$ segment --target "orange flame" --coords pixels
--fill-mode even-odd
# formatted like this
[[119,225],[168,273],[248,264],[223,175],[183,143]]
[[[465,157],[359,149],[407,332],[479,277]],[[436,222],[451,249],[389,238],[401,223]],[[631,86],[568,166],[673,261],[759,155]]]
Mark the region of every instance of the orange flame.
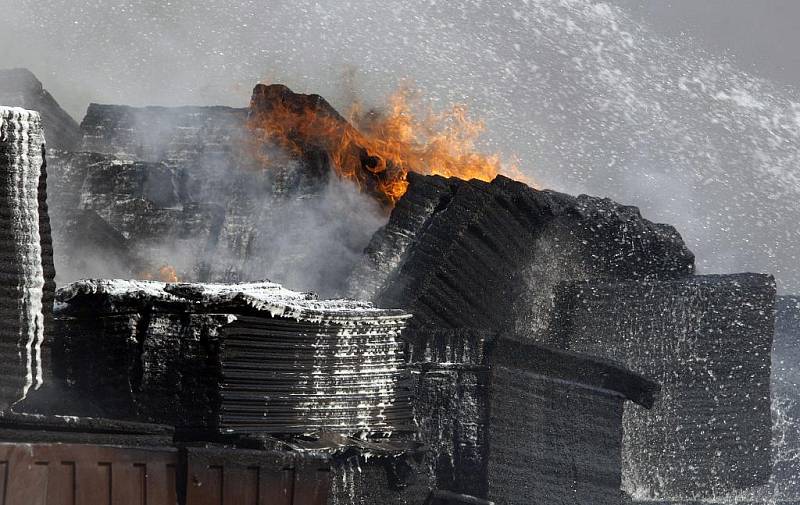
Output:
[[[300,95],[303,99],[288,103],[282,100],[271,100],[270,109],[251,115],[248,125],[258,143],[270,142],[276,144],[295,156],[301,157],[314,149],[328,153],[333,168],[340,177],[353,181],[364,191],[372,194],[392,207],[408,188],[407,172],[492,181],[501,170],[500,156],[480,153],[475,146],[484,129],[484,123],[469,119],[465,105],[456,105],[446,112],[437,114],[430,111],[419,117],[414,112],[419,96],[407,88],[402,88],[391,96],[385,112],[369,111],[365,114],[358,103],[352,105],[347,122],[319,97]],[[263,150],[257,151],[261,162],[267,167],[272,162]]]
[[174,283],[179,281],[176,269],[170,265],[163,265],[158,270],[156,274],[150,271],[143,271],[138,274],[137,277],[143,280],[156,280],[169,283]]

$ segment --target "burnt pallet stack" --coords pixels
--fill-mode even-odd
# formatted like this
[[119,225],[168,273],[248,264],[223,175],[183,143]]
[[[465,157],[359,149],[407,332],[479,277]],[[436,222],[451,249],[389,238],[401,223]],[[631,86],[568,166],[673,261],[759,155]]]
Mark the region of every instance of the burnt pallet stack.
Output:
[[[225,345],[222,393],[224,407],[220,422],[224,429],[239,432],[303,432],[311,425],[323,425],[336,431],[347,431],[355,425],[368,429],[380,427],[392,431],[393,419],[409,423],[410,419],[405,416],[409,399],[407,391],[396,391],[397,371],[403,361],[395,333],[405,323],[396,319],[385,322],[392,330],[388,332],[376,332],[369,325],[351,324],[344,319],[341,324],[321,326],[317,323],[289,320],[279,321],[250,317],[240,317],[224,329]],[[343,330],[349,334],[343,339]]]
[[498,335],[474,330],[410,329],[407,333],[416,400],[414,405],[422,443],[436,456],[427,460],[435,477],[434,487],[511,505],[556,503],[614,505],[623,503],[621,484],[624,405],[628,404],[636,411],[652,408],[659,385],[612,362],[523,341],[513,334]]
[[401,311],[378,309],[366,303],[343,300],[319,301],[312,295],[290,291],[270,282],[229,285],[211,284],[168,284],[144,281],[92,280],[74,283],[59,291],[59,300],[65,303],[58,316],[56,371],[75,391],[90,396],[106,415],[141,419],[175,425],[184,430],[235,434],[250,433],[304,433],[322,430],[348,434],[403,431],[410,428],[411,420],[407,385],[403,378],[403,354],[398,336],[410,316]]
[[569,283],[561,286],[556,301],[559,328],[555,331],[563,348],[616,361],[659,382],[663,392],[654,410],[626,409],[624,446],[623,450],[625,486],[636,499],[705,500],[765,484],[770,474],[770,355],[774,323],[775,283],[771,276],[759,274],[697,276],[675,280],[638,282],[597,280]]
[[19,108],[0,107],[0,250],[0,370],[0,410],[5,409],[43,383],[42,349],[45,323],[52,314],[53,286],[52,249],[45,197],[44,168],[44,138],[39,113]]
[[[622,481],[624,490],[637,500],[706,500],[767,484],[770,464],[770,350],[775,283],[769,276],[746,274],[714,277],[694,275],[694,257],[674,227],[645,220],[636,208],[585,195],[575,197],[551,191],[540,191],[500,176],[490,183],[408,174],[409,189],[393,210],[388,223],[375,234],[349,281],[349,295],[413,312],[414,318],[406,336],[425,331],[453,332],[453,348],[466,355],[477,349],[470,332],[512,333],[521,345],[542,344],[600,359],[611,359],[664,385],[663,392],[653,412],[625,406]],[[430,443],[439,488],[491,498],[491,489],[474,489],[476,466],[485,447],[500,440],[499,423],[486,432],[460,420],[480,402],[481,375],[471,366],[461,368],[449,366],[422,375],[414,398],[420,432],[435,434]],[[535,387],[533,380],[513,392],[508,412],[522,411]],[[515,475],[507,468],[497,472],[497,482]],[[581,503],[598,503],[603,499],[584,494]],[[525,451],[519,451],[517,465],[526,466]],[[538,433],[533,416],[526,433]],[[421,358],[412,345],[411,363]],[[445,362],[459,363],[457,354]],[[512,450],[526,442],[515,441]]]
[[540,191],[500,175],[491,182],[419,175],[410,173],[408,191],[393,210],[388,223],[374,235],[361,261],[349,279],[348,295],[381,305],[402,307],[414,314],[413,326],[429,325],[444,328],[477,328],[492,331],[500,329],[519,333],[540,341],[546,341],[551,314],[553,289],[560,281],[601,277],[636,280],[648,278],[681,278],[694,271],[694,257],[673,227],[644,220],[636,207],[624,206],[610,200],[583,195],[576,197],[551,191]]

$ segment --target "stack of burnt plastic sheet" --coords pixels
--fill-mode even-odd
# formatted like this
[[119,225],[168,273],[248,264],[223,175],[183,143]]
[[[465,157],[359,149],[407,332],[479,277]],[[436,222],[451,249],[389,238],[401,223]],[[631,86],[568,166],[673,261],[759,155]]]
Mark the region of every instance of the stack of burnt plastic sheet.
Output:
[[169,284],[147,281],[89,280],[74,283],[59,290],[58,347],[53,356],[63,380],[107,409],[106,414],[166,423],[189,429],[209,429],[223,433],[301,433],[327,430],[349,434],[402,431],[411,427],[409,392],[403,374],[403,357],[399,335],[410,316],[399,310],[378,309],[367,303],[347,300],[318,300],[311,294],[294,292],[270,282],[227,285],[217,284]]
[[52,312],[54,274],[49,222],[47,216],[43,129],[39,113],[25,109],[0,106],[0,410],[4,410],[42,385],[44,378],[42,347],[45,337],[45,327]]

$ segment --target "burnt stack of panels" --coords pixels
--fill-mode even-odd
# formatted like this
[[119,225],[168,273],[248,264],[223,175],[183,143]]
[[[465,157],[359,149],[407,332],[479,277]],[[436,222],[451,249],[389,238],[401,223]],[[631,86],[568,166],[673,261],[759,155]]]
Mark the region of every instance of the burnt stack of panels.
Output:
[[694,271],[694,257],[673,227],[644,220],[635,207],[624,206],[609,200],[583,195],[576,197],[551,191],[539,191],[522,183],[499,176],[491,182],[415,175],[408,174],[409,188],[392,213],[388,224],[376,233],[349,281],[349,295],[383,305],[402,307],[414,313],[414,326],[431,325],[446,328],[504,329],[542,340],[547,338],[548,323],[551,316],[553,288],[562,280],[600,277],[630,279],[673,278],[689,275]]
[[19,108],[0,107],[0,378],[0,411],[43,384],[44,376],[42,346],[45,335],[45,326],[52,314],[54,283],[53,255],[47,214],[43,132],[39,113]]
[[771,491],[773,499],[783,500],[788,503],[800,501],[800,459],[798,455],[800,451],[800,370],[797,365],[800,361],[800,296],[781,296],[776,299],[775,329],[772,352],[772,372],[771,381],[773,429]]
[[[644,220],[637,209],[600,198],[540,191],[500,176],[490,183],[409,174],[409,189],[393,211],[388,224],[376,233],[350,280],[350,295],[411,311],[415,315],[408,335],[433,328],[459,335],[456,348],[468,353],[480,348],[470,343],[469,332],[508,332],[521,342],[538,342],[600,358],[613,359],[664,384],[664,391],[653,413],[625,407],[624,486],[637,500],[701,499],[735,493],[766,482],[769,471],[770,420],[769,383],[774,282],[769,276],[741,275],[714,277],[694,276],[694,257],[673,227]],[[419,416],[420,431],[440,434],[430,446],[441,456],[434,472],[447,490],[461,489],[475,481],[458,475],[471,475],[483,445],[494,437],[446,415]],[[416,405],[433,406],[432,412],[464,412],[480,396],[470,393],[481,380],[471,369],[444,369],[422,375]]]
[[772,342],[775,292],[775,281],[770,275],[752,274],[698,276],[677,280],[635,282],[598,280],[568,283],[561,286],[557,298],[557,339],[564,348],[622,362],[635,372],[646,374],[661,384],[663,394],[653,411],[627,409],[625,415],[624,465],[625,487],[636,500],[700,500],[735,494],[767,482],[770,471],[770,354]]
[[73,389],[95,398],[95,403],[106,409],[105,415],[122,416],[175,425],[181,430],[223,433],[300,433],[330,431],[348,434],[404,431],[412,427],[407,385],[403,377],[403,357],[398,337],[410,316],[401,311],[378,309],[366,303],[343,300],[322,301],[309,294],[292,292],[270,282],[229,285],[201,284],[168,284],[144,281],[79,281],[59,290],[59,300],[64,302],[57,319],[57,372]]
[[586,355],[562,351],[548,346],[523,342],[511,334],[498,335],[472,330],[414,329],[406,333],[409,343],[408,353],[415,391],[414,407],[421,441],[430,452],[427,462],[434,477],[432,487],[508,504],[532,504],[559,503],[620,505],[624,501],[620,488],[623,405],[629,404],[634,411],[652,407],[657,384],[616,364]]
[[[292,270],[271,268],[272,261],[253,251],[274,250],[273,233],[292,233],[274,228],[281,226],[285,215],[307,210],[322,194],[332,172],[326,153],[315,147],[308,158],[296,159],[275,153],[274,145],[268,156],[281,159],[264,171],[255,152],[259,148],[248,125],[248,115],[265,112],[279,99],[301,106],[310,100],[344,125],[350,126],[322,98],[296,94],[281,86],[260,86],[255,90],[276,90],[280,93],[257,93],[251,108],[207,107],[137,107],[90,104],[80,127],[80,141],[75,152],[62,152],[52,158],[52,175],[65,190],[54,195],[62,280],[71,281],[84,276],[140,277],[166,263],[172,264],[183,278],[195,281],[225,282],[283,276],[282,282],[291,282]],[[280,251],[281,265],[290,264],[308,268],[308,249]],[[320,277],[334,277],[334,272],[320,271]]]

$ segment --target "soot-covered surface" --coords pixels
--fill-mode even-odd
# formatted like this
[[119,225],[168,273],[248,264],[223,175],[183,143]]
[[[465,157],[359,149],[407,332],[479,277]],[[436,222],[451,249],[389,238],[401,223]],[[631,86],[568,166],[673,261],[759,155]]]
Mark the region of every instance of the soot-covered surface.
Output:
[[27,443],[35,442],[74,443],[135,446],[166,447],[172,446],[174,429],[168,426],[100,418],[10,413],[4,413],[0,418],[0,442]]
[[600,280],[570,283],[561,286],[556,308],[558,327],[554,339],[565,348],[615,360],[662,383],[662,393],[653,410],[625,409],[624,487],[635,499],[711,499],[735,494],[767,482],[770,466],[770,353],[772,342],[775,287],[772,276],[753,274],[690,277],[685,279],[611,282]]
[[310,294],[294,292],[270,282],[228,285],[212,284],[167,284],[150,281],[89,280],[74,283],[60,290],[58,298],[64,304],[59,311],[56,348],[56,374],[71,387],[91,397],[108,410],[107,414],[175,425],[186,431],[229,433],[302,433],[324,429],[343,433],[400,431],[411,429],[408,392],[402,376],[402,353],[398,336],[409,316],[400,310],[377,309],[367,303],[344,300],[319,300]]
[[155,274],[160,266],[185,258],[198,258],[186,266],[182,260],[176,264],[192,278],[202,278],[211,275],[210,261],[218,242],[225,214],[225,206],[215,203],[197,203],[189,197],[187,168],[176,163],[135,161],[114,155],[82,152],[76,153],[54,152],[49,161],[55,169],[52,179],[59,189],[51,198],[53,207],[56,247],[59,252],[59,268],[69,273],[78,271],[98,275],[116,275],[130,277]]
[[45,326],[51,322],[54,287],[54,274],[49,222],[47,212],[44,140],[39,113],[18,108],[0,107],[0,241],[1,259],[0,328],[0,384],[0,410],[4,410],[31,390],[40,387],[45,378],[42,346],[45,336]]
[[652,223],[642,218],[635,207],[622,206],[610,200],[586,196],[575,197],[550,191],[539,191],[499,175],[492,183],[409,174],[410,188],[392,212],[389,223],[375,234],[361,263],[350,278],[349,295],[385,305],[403,307],[415,314],[414,324],[456,328],[506,329],[540,340],[546,337],[554,286],[562,280],[601,277],[625,279],[674,278],[692,274],[695,259],[672,226]]
[[346,129],[353,128],[320,97],[293,93],[283,85],[259,86],[254,91],[251,108],[207,107],[137,107],[91,104],[81,125],[79,145],[72,151],[60,151],[51,156],[51,175],[61,190],[53,195],[54,225],[61,283],[84,277],[158,278],[159,267],[170,265],[184,281],[234,282],[268,277],[295,288],[311,288],[330,296],[341,294],[343,281],[384,216],[377,201],[332,175],[330,146],[307,143],[302,153],[286,152],[268,136],[262,138],[257,124],[274,109],[294,104],[295,108],[314,105]]
[[775,331],[772,354],[772,405],[773,427],[773,462],[771,484],[775,496],[785,500],[800,502],[800,399],[800,372],[797,365],[800,361],[800,297],[780,296],[776,301]]
[[590,357],[473,330],[452,330],[418,329],[407,333],[410,341],[408,358],[414,371],[415,394],[414,407],[420,438],[429,450],[427,462],[435,487],[485,498],[501,503],[622,503],[620,487],[623,402],[627,399],[650,406],[658,385],[617,365]]
[[18,107],[37,111],[41,116],[48,147],[58,149],[75,149],[80,141],[81,137],[78,123],[62,109],[49,92],[44,89],[41,82],[29,70],[22,68],[0,70],[0,105]]

